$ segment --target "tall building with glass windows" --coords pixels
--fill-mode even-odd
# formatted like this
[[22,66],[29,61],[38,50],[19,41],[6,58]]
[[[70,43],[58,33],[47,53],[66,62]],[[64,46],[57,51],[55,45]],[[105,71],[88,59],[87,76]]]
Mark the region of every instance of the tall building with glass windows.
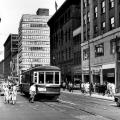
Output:
[[35,66],[45,65],[49,65],[50,63],[50,49],[49,28],[47,24],[47,22],[49,19],[49,10],[47,9],[38,9],[38,12],[37,10],[36,15],[26,14],[23,15],[20,21],[19,28],[19,71],[23,71]]

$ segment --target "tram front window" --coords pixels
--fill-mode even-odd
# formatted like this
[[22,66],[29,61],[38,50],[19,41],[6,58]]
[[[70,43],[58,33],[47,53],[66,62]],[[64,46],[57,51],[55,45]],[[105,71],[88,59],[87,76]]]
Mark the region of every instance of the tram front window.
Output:
[[59,84],[59,72],[55,72],[55,84]]
[[39,72],[39,84],[44,84],[44,72]]
[[46,83],[53,83],[53,72],[46,72]]

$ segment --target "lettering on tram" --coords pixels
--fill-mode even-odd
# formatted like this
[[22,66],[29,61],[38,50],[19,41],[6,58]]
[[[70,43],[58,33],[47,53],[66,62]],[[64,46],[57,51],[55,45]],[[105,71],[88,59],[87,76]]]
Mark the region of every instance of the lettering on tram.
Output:
[[25,71],[25,72],[22,73],[21,82],[21,92],[27,95],[29,94],[29,89],[32,83],[34,83],[36,87],[36,95],[39,96],[49,97],[53,99],[57,99],[59,97],[60,93],[61,76],[61,72],[59,67],[53,66],[38,66],[40,67],[35,67]]

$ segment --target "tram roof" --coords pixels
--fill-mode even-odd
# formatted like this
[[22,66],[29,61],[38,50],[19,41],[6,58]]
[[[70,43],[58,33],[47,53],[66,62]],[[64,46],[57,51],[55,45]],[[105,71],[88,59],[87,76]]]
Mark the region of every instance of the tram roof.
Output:
[[33,67],[23,72],[24,73],[29,71],[40,70],[47,70],[45,71],[49,70],[53,70],[51,71],[55,70],[60,71],[60,68],[56,66],[36,66],[38,67]]

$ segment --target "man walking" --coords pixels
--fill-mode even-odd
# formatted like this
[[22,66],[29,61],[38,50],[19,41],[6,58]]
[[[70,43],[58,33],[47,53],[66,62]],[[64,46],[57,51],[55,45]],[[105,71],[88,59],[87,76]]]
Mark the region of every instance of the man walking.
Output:
[[33,104],[34,100],[36,93],[36,88],[35,84],[33,84],[30,86],[29,93],[30,95],[29,102],[32,102]]

